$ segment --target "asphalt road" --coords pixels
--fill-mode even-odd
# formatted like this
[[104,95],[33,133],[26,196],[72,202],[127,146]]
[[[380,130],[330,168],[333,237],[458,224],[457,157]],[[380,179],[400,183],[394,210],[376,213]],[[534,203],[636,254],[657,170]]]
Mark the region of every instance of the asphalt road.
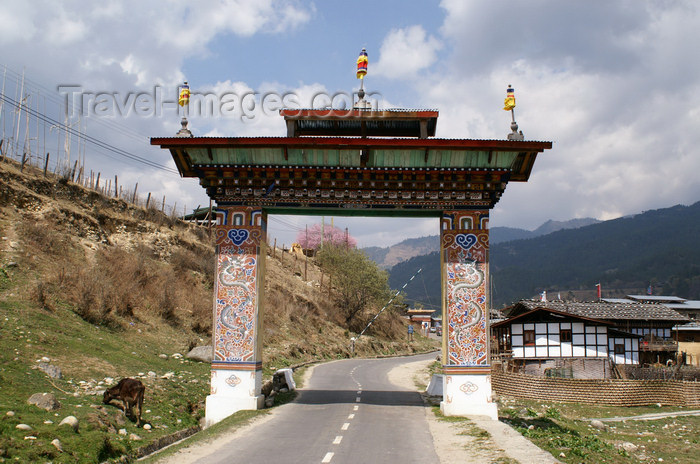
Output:
[[[294,402],[279,408],[274,419],[256,426],[197,462],[202,463],[230,463],[299,464],[320,463],[340,464],[351,463],[439,463],[428,426],[423,403],[418,392],[401,389],[388,381],[387,374],[393,367],[407,362],[407,358],[387,358],[376,360],[344,360],[316,366],[308,383]],[[436,355],[431,354],[408,358],[411,362],[431,358]]]

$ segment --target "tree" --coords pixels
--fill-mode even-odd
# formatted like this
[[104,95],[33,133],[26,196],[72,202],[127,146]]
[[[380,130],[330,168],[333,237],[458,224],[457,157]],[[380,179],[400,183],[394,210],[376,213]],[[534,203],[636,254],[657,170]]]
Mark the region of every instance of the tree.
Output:
[[388,284],[388,273],[382,270],[362,252],[356,249],[343,246],[329,246],[325,246],[318,252],[317,257],[322,268],[331,274],[337,302],[341,309],[348,328],[357,331],[363,329],[363,321],[358,317],[368,306],[384,304],[391,296],[391,291]]
[[[325,224],[323,225],[319,223],[312,226],[306,231],[300,231],[297,235],[296,242],[300,244],[305,249],[318,249],[322,243],[338,246],[343,246],[347,248],[354,248],[358,245],[355,238],[347,234],[346,230],[342,230],[336,227]],[[323,235],[323,240],[320,239]]]

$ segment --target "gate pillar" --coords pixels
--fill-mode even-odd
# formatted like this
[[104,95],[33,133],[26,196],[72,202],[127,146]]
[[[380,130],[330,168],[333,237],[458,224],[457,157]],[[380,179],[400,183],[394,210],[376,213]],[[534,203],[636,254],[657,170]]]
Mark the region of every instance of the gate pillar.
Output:
[[209,426],[240,410],[261,408],[264,400],[261,390],[262,382],[261,316],[264,286],[264,271],[266,235],[266,213],[259,208],[245,207],[221,207],[216,209],[220,220],[215,229],[216,243],[216,270],[214,288],[213,329],[213,356],[211,372],[211,393],[206,399],[205,425]]
[[488,210],[475,211],[443,211],[441,223],[441,263],[443,298],[443,399],[440,410],[446,415],[486,415],[497,421],[498,416],[497,407],[492,401],[491,378],[489,358],[488,316],[490,305],[488,259],[489,251]]

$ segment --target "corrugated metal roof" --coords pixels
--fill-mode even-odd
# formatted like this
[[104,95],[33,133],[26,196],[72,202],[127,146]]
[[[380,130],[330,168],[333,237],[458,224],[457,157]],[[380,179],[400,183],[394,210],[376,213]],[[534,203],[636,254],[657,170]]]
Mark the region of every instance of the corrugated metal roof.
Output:
[[686,300],[679,297],[673,296],[651,295],[626,295],[631,299],[639,301],[649,301],[662,303],[663,302],[682,302]]
[[686,324],[674,326],[672,330],[681,331],[700,331],[700,322],[691,322]]
[[629,299],[623,298],[602,298],[602,302],[603,301],[607,303],[634,303],[634,301]]
[[682,303],[667,303],[664,305],[672,309],[689,310],[700,310],[700,301],[696,300],[687,300]]

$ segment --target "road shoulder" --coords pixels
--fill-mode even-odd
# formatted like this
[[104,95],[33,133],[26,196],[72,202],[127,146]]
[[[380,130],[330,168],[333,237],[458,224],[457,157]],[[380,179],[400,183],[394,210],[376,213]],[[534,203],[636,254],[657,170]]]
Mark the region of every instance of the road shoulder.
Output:
[[[561,463],[549,453],[539,448],[505,423],[478,416],[463,418],[440,418],[433,407],[425,407],[426,419],[434,440],[435,450],[442,464],[452,464],[463,463],[470,464],[497,463],[548,464]],[[416,390],[418,384],[426,385],[429,380],[427,369],[433,360],[428,360],[406,363],[391,370],[388,375],[390,382],[405,389]]]

